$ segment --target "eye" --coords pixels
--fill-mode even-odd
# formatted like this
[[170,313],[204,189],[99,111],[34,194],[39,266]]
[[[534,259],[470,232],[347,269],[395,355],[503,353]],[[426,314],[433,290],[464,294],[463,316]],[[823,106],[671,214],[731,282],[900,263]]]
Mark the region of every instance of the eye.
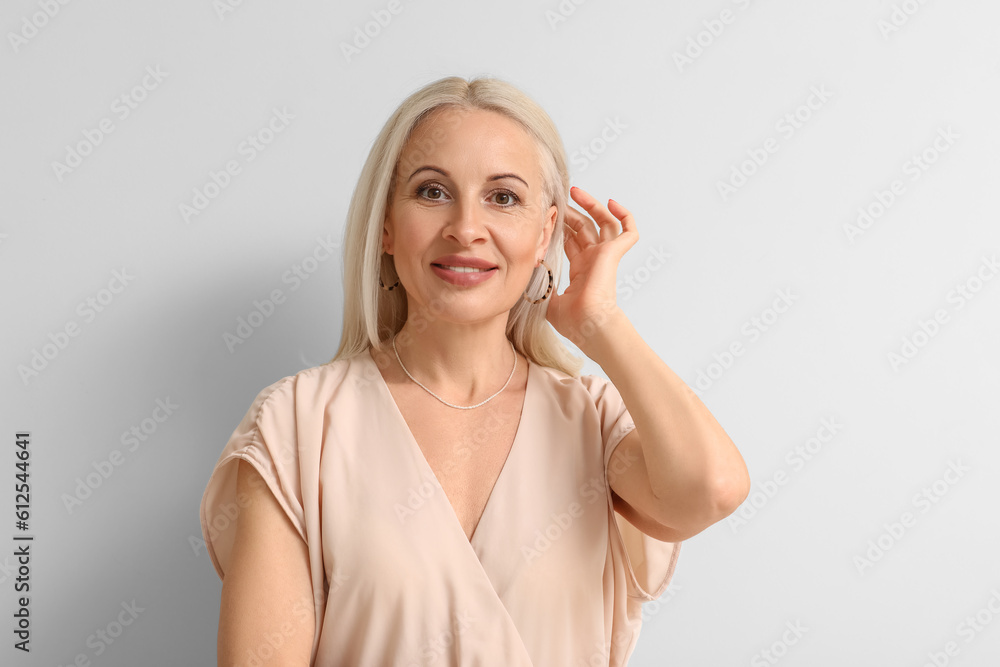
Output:
[[[427,199],[434,201],[438,201],[444,199],[444,189],[437,184],[433,183],[428,183],[419,187],[416,192],[419,195]],[[426,191],[428,195],[434,192],[434,196],[420,195]]]
[[498,190],[493,193],[493,196],[497,197],[496,203],[504,208],[512,207],[520,203],[520,199],[514,192],[507,190]]
[[[429,182],[417,187],[416,194],[420,197],[426,200],[433,201],[444,201],[448,198],[444,187],[437,183],[433,182]],[[512,191],[505,189],[500,189],[493,192],[490,196],[494,198],[494,202],[501,208],[509,208],[521,204],[520,198]]]

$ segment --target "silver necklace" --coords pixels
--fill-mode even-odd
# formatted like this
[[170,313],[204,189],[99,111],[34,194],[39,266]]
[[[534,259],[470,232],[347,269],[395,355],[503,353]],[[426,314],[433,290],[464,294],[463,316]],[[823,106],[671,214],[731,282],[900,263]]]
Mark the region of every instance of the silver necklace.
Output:
[[450,403],[446,401],[415,379],[409,372],[403,364],[397,351],[394,336],[392,342],[393,347],[397,360],[402,368],[409,378],[419,386],[443,403],[451,407],[459,409],[472,409],[480,406],[491,400],[505,389],[508,385],[515,372],[517,360],[517,356],[513,342],[509,341],[514,355],[514,365],[507,381],[501,389],[485,400],[473,406],[461,406]]

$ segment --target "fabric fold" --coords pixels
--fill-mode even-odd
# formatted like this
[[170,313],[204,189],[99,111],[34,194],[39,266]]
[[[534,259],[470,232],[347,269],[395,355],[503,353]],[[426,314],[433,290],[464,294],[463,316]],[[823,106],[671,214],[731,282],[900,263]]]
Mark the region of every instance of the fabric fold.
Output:
[[468,667],[501,664],[511,667],[599,664],[624,667],[639,635],[642,602],[657,599],[667,587],[675,569],[680,544],[661,542],[641,532],[614,511],[608,477],[611,454],[634,424],[618,392],[609,381],[594,375],[573,378],[554,369],[532,364],[516,439],[471,543],[412,435],[372,357],[366,353],[288,375],[260,391],[225,446],[205,488],[200,510],[203,534],[217,574],[224,578],[241,501],[236,492],[236,461],[243,460],[254,466],[307,546],[317,622],[311,663],[326,667],[379,665]]

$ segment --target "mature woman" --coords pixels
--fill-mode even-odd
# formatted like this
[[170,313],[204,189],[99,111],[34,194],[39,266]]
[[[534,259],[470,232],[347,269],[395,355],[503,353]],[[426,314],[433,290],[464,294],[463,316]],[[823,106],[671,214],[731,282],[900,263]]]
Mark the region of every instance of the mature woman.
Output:
[[[642,603],[662,595],[675,569],[681,542],[731,514],[749,493],[749,475],[736,447],[698,398],[643,341],[615,301],[617,263],[639,236],[629,210],[610,199],[607,206],[579,188],[570,189],[563,146],[550,117],[523,93],[500,80],[451,77],[432,83],[408,97],[384,126],[368,157],[350,207],[345,237],[345,306],[342,341],[333,361],[283,378],[261,391],[222,452],[202,499],[201,521],[214,566],[223,579],[218,664],[526,666],[625,665],[639,635]],[[554,332],[571,341],[609,376],[579,375],[583,360],[572,356]],[[569,260],[569,285],[561,295],[557,290],[564,251]],[[568,207],[569,195],[589,216]]]

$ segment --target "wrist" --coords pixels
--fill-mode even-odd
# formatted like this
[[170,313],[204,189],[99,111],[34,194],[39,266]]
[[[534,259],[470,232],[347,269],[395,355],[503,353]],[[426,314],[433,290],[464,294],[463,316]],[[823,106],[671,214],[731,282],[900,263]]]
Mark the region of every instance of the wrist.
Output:
[[581,325],[574,330],[574,336],[571,340],[586,356],[600,364],[600,359],[612,354],[617,346],[621,346],[631,325],[626,314],[617,305],[600,311],[586,318]]

